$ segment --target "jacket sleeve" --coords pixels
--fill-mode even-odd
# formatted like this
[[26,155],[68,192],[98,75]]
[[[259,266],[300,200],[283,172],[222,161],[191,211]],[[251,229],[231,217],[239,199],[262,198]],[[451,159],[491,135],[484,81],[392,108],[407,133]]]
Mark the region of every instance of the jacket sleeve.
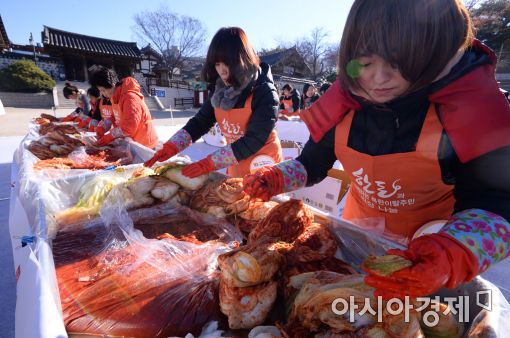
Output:
[[482,209],[497,214],[510,221],[510,169],[510,146],[507,146],[485,154],[466,163],[462,163],[458,162],[454,170],[455,182],[454,192],[456,200],[455,208],[455,212],[459,212],[464,210],[473,208]]
[[327,175],[328,170],[332,168],[334,163],[336,160],[334,149],[335,127],[328,131],[324,136],[317,144],[311,137],[305,145],[302,152],[296,159],[298,161],[306,168],[307,178],[306,186],[311,186],[318,183],[324,179]]
[[298,112],[300,110],[301,104],[301,98],[299,92],[296,90],[294,90],[292,96],[293,110],[294,112]]
[[142,102],[139,97],[127,94],[127,98],[123,99],[122,104],[120,108],[122,113],[121,114],[122,117],[120,123],[120,127],[125,136],[133,137],[139,127],[142,120],[143,113]]
[[254,89],[252,104],[252,113],[245,135],[235,142],[231,144],[232,150],[237,160],[240,161],[251,156],[260,150],[264,145],[275,126],[278,114],[278,109],[279,101],[274,87],[269,85],[260,85]]
[[91,112],[91,106],[90,101],[87,95],[85,94],[83,95],[82,95],[81,99],[83,103],[83,105],[84,113],[87,115],[92,115],[93,112]]
[[510,145],[488,153],[459,165],[455,168],[456,180],[454,191],[456,201],[454,213],[439,233],[455,238],[476,256],[478,264],[478,273],[483,273],[490,267],[510,256],[510,173],[508,169],[510,165]]
[[214,113],[214,109],[212,106],[210,99],[205,102],[196,115],[191,118],[186,124],[183,128],[192,138],[193,143],[194,142],[207,133],[216,121]]

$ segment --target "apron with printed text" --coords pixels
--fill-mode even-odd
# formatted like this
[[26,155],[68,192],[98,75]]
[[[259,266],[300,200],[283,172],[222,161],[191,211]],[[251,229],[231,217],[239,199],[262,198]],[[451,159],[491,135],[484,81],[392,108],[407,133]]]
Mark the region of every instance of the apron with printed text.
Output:
[[100,107],[100,111],[102,119],[105,120],[111,120],[115,127],[118,125],[118,121],[120,121],[120,108],[118,104],[114,104],[108,105],[103,104],[103,99],[101,99]]
[[[227,174],[232,177],[241,177],[254,172],[262,167],[272,165],[281,162],[283,158],[280,142],[275,129],[273,129],[263,147],[253,155],[241,161],[236,165],[227,168]],[[251,104],[253,95],[250,95],[246,100],[244,107],[240,108],[235,108],[228,110],[224,110],[220,108],[215,108],[214,111],[216,120],[221,131],[229,145],[243,137],[245,133],[252,114]]]
[[335,133],[335,154],[351,178],[351,184],[343,214],[343,219],[361,221],[372,218],[384,219],[384,231],[410,238],[418,228],[429,221],[441,219],[448,219],[452,213],[454,204],[453,186],[444,184],[438,157],[438,150],[443,128],[438,118],[434,105],[430,105],[414,152],[410,152],[373,156],[358,152],[347,146],[348,139],[354,112],[352,111],[337,125]]

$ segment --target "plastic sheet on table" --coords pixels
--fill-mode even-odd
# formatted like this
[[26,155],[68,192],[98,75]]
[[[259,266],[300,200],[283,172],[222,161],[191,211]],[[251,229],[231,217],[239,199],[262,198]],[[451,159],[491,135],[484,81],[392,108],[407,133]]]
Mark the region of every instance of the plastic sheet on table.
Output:
[[[47,219],[48,213],[54,212],[58,209],[52,208],[48,211],[44,206],[45,203],[52,203],[52,198],[48,199],[45,197],[52,184],[55,187],[64,185],[67,180],[76,186],[73,182],[73,177],[78,177],[78,181],[89,175],[99,175],[103,173],[103,170],[96,172],[86,169],[56,169],[34,170],[33,166],[39,159],[26,148],[31,142],[40,138],[39,134],[33,133],[29,133],[21,142],[13,157],[14,162],[17,168],[17,179],[16,194],[26,214],[30,224],[34,229],[33,233],[27,235],[45,236],[48,229],[46,222],[50,228],[53,223],[51,217]],[[124,140],[114,141],[119,143],[122,150],[135,164],[127,165],[119,167],[110,167],[104,170],[130,171],[134,170],[142,166],[142,162],[151,156],[152,150],[144,147],[140,145],[128,138]],[[52,192],[50,196],[68,193],[65,190]],[[85,143],[93,143],[90,138],[84,138]],[[60,209],[70,206],[68,204],[63,204]],[[68,198],[72,199],[74,195],[70,195]]]

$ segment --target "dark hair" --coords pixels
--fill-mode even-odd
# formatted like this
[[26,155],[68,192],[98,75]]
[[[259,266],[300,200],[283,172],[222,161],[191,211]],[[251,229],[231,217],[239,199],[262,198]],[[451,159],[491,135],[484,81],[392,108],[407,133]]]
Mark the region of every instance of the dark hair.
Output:
[[344,30],[340,46],[339,61],[339,78],[344,88],[351,90],[361,90],[356,80],[362,65],[356,66],[356,59],[361,56],[375,54],[379,56],[398,69],[403,77],[411,84],[408,92],[415,91],[432,83],[458,51],[466,48],[471,44],[474,37],[469,13],[460,0],[355,0],[350,10]]
[[303,96],[306,97],[306,94],[309,88],[311,87],[315,88],[315,86],[313,84],[305,83],[303,87]]
[[108,89],[116,86],[119,81],[116,72],[112,69],[103,66],[99,66],[92,74],[89,83],[91,86],[96,87],[100,86]]
[[293,87],[289,84],[285,84],[282,88],[282,92],[284,90],[292,91]]
[[219,76],[215,68],[216,63],[221,62],[225,63],[229,69],[229,77],[228,82],[235,88],[239,88],[244,81],[246,77],[250,77],[258,70],[260,61],[254,49],[249,41],[245,32],[240,27],[223,27],[214,36],[209,46],[205,64],[202,71],[202,76],[203,80],[209,83],[215,83]]
[[320,87],[319,92],[322,94],[328,90],[331,85],[330,83],[326,82],[327,83],[323,83]]
[[94,96],[92,97],[99,98],[100,96],[100,92],[98,88],[93,86],[94,87],[90,87],[87,91],[87,95]]
[[65,87],[63,89],[63,94],[66,99],[69,99],[70,96],[78,93],[78,89],[77,87],[72,85],[70,82],[66,82],[65,85]]

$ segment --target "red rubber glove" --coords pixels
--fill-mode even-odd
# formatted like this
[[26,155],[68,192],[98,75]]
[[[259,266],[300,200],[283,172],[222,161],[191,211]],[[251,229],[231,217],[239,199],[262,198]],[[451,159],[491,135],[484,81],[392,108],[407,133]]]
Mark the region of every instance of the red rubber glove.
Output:
[[144,166],[148,167],[152,167],[156,162],[162,162],[172,157],[178,153],[179,151],[176,145],[172,142],[166,142],[163,146],[163,148],[156,152],[153,157],[144,163]]
[[78,123],[82,123],[80,122],[82,121],[80,116],[78,115],[79,116],[75,117],[73,121]]
[[74,120],[75,118],[75,117],[72,113],[68,115],[62,119],[62,122],[69,122]]
[[97,146],[102,147],[107,145],[112,142],[115,138],[112,134],[113,133],[109,133],[103,136],[104,137],[99,138],[96,144]]
[[92,118],[86,118],[88,119],[81,120],[78,125],[78,128],[86,128],[88,125],[92,120]]
[[413,266],[395,272],[389,276],[380,276],[367,269],[368,275],[365,279],[365,283],[375,288],[375,296],[381,296],[385,299],[394,298],[404,298],[404,296],[418,297],[432,294],[442,287],[455,288],[461,283],[469,281],[478,274],[478,259],[470,250],[451,236],[444,234],[433,234],[420,237],[410,242],[407,250],[391,249],[386,253],[390,255],[397,255],[413,262]]
[[[88,130],[90,132],[95,132],[97,127],[98,126],[93,125],[89,125]],[[97,133],[96,134],[97,136]],[[103,134],[104,136],[104,133]]]
[[106,132],[105,128],[101,125],[98,125],[95,129],[96,134],[98,138],[100,138],[104,136]]
[[182,173],[183,175],[188,177],[193,178],[203,175],[212,171],[216,170],[216,167],[213,161],[208,157],[205,158],[197,162],[187,165],[182,169]]
[[264,167],[258,170],[255,174],[251,174],[244,176],[243,181],[244,191],[251,196],[255,198],[259,198],[265,201],[267,201],[273,196],[283,193],[284,181],[283,174],[281,170],[274,166],[272,167]]

